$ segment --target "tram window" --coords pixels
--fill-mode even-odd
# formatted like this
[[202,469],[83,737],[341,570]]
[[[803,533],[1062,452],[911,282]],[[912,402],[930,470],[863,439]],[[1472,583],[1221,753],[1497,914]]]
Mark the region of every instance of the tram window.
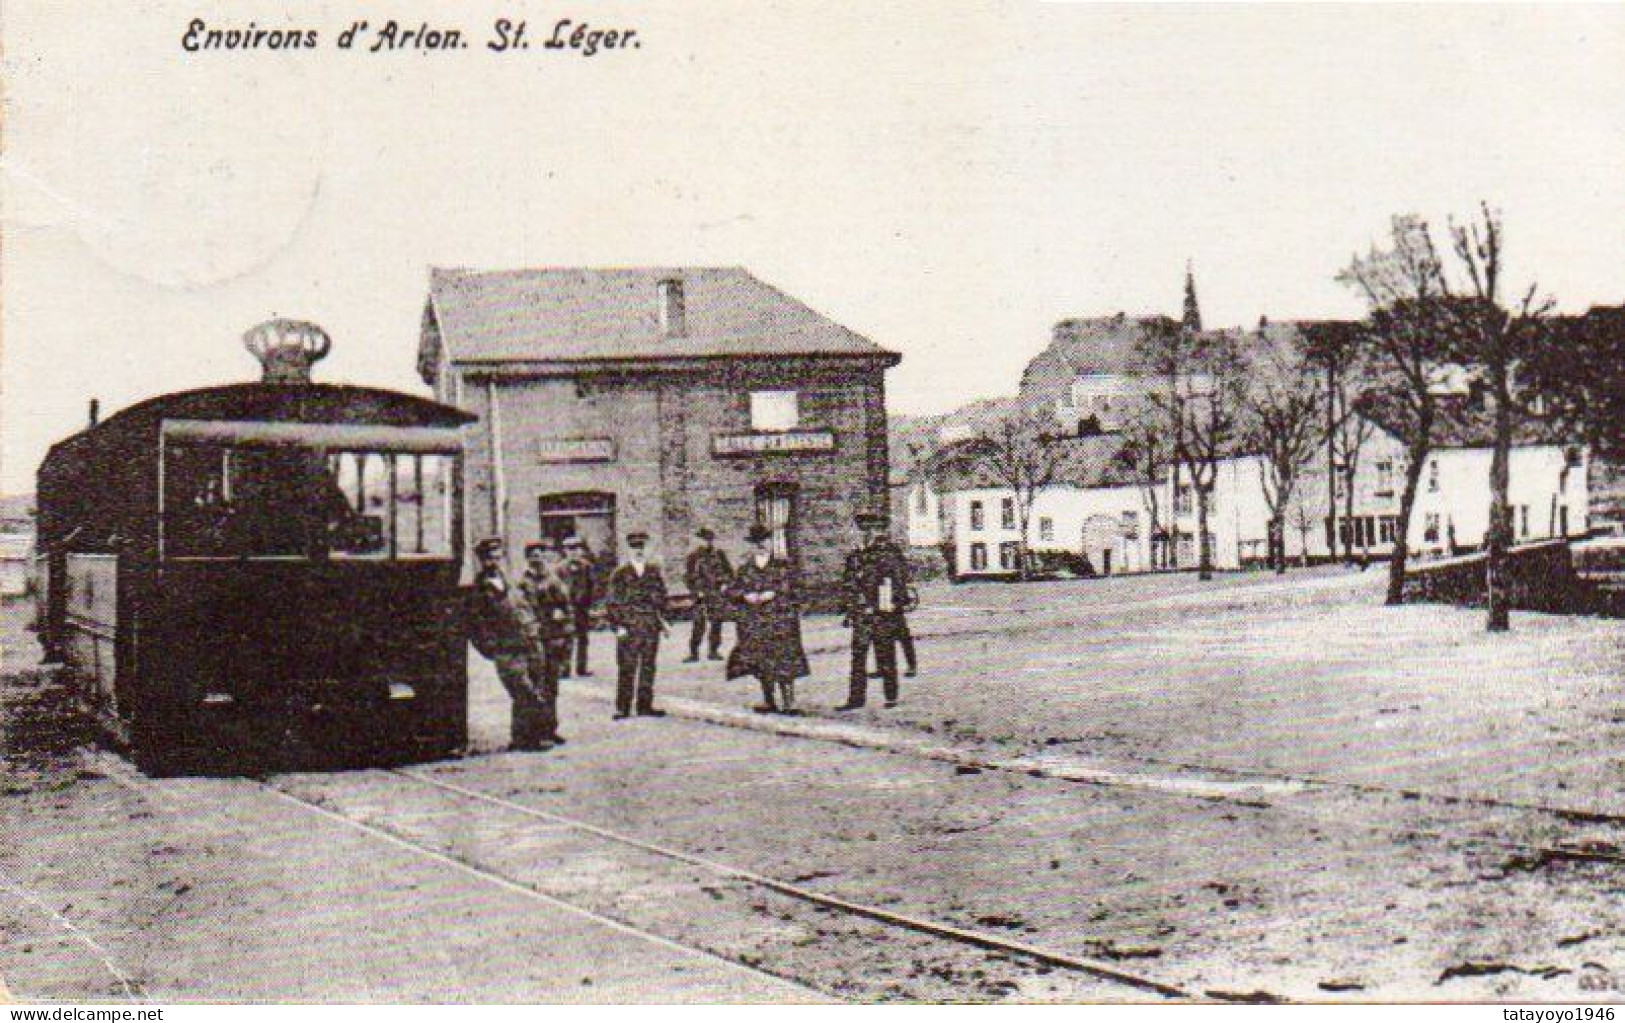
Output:
[[175,443],[165,453],[164,546],[168,557],[391,557],[448,557],[451,553],[452,455],[372,452],[320,452],[308,449]]
[[164,518],[166,553],[174,557],[307,556],[322,547],[324,528],[335,498],[320,454],[306,449],[231,447],[215,444],[175,444],[165,453]]
[[450,556],[450,485],[449,456],[434,454],[403,454],[393,455],[395,466],[395,532],[398,556]]
[[343,496],[348,512],[328,517],[329,551],[332,556],[387,556],[390,549],[390,537],[393,524],[391,510],[392,473],[391,456],[373,452],[342,452],[329,456],[329,469],[338,490]]

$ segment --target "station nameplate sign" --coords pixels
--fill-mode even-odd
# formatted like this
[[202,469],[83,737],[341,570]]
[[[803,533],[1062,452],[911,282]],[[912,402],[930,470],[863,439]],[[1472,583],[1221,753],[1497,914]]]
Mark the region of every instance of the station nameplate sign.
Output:
[[776,454],[829,452],[836,450],[836,438],[832,431],[790,431],[779,433],[758,433],[719,435],[713,438],[713,454],[719,457]]
[[589,462],[606,462],[615,460],[615,443],[613,438],[548,438],[537,441],[536,452],[539,460],[546,463]]

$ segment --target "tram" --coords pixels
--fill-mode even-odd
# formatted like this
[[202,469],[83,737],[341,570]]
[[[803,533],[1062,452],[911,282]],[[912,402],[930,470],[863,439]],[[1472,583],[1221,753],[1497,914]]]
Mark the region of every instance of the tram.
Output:
[[457,586],[462,556],[462,427],[475,417],[429,400],[392,391],[309,382],[309,368],[331,345],[316,325],[278,319],[249,331],[244,340],[266,369],[262,381],[167,394],[123,410],[54,445],[37,472],[38,544],[42,559],[39,633],[49,657],[62,660],[100,722],[147,770],[160,773],[262,762],[262,755],[434,757],[456,750],[466,742],[467,674]]

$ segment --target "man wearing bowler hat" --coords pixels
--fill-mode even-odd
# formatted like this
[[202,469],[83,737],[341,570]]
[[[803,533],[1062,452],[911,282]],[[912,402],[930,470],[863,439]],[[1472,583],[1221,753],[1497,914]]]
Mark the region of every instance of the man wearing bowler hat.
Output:
[[846,623],[852,630],[849,700],[839,710],[853,710],[866,705],[868,649],[873,648],[888,708],[896,706],[900,696],[896,657],[910,590],[909,570],[905,556],[887,535],[885,516],[860,512],[854,519],[863,536],[862,546],[846,557],[843,576]]
[[727,555],[714,546],[715,533],[708,528],[701,528],[695,534],[699,543],[687,557],[685,579],[693,599],[693,618],[687,663],[699,661],[702,642],[708,637],[708,655],[710,660],[721,660],[722,624],[724,608],[724,594],[733,574]]
[[657,653],[661,636],[669,631],[665,618],[668,593],[660,569],[647,561],[648,534],[641,531],[627,534],[628,562],[616,568],[609,580],[605,612],[617,638],[617,664],[618,672],[615,719],[620,720],[634,715],[660,717],[666,714],[653,706]]
[[499,679],[512,699],[511,747],[516,750],[539,750],[551,748],[556,740],[556,723],[540,694],[545,668],[539,625],[531,604],[519,587],[510,583],[503,568],[505,547],[501,539],[489,538],[476,543],[475,551],[480,567],[469,597],[467,616],[470,639],[478,652],[493,662]]

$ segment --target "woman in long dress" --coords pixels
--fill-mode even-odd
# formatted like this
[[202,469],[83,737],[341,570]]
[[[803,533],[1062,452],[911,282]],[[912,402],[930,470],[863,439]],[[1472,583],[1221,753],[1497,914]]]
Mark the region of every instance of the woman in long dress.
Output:
[[736,609],[736,643],[727,661],[727,679],[756,676],[761,687],[764,703],[754,708],[760,713],[795,713],[794,680],[810,674],[801,636],[797,584],[794,570],[787,563],[772,556],[769,544],[772,534],[766,527],[755,526],[746,536],[753,549],[736,571],[728,592]]

